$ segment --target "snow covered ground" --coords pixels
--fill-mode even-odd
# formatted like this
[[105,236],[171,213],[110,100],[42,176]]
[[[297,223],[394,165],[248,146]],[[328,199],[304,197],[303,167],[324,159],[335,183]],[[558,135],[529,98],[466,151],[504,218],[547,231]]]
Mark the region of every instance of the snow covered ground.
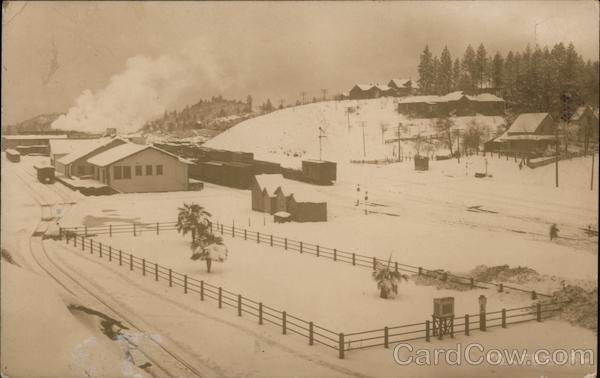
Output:
[[[362,159],[367,160],[392,158],[398,143],[388,143],[396,140],[399,124],[401,138],[411,138],[420,135],[424,137],[436,134],[434,129],[435,119],[413,119],[397,112],[397,98],[381,98],[369,100],[326,101],[278,110],[271,113],[242,122],[205,143],[209,147],[252,152],[257,159],[279,162],[285,166],[296,167],[300,165],[302,159],[311,158],[319,158],[319,127],[327,137],[322,139],[322,158],[340,163]],[[471,126],[478,126],[484,133],[481,139],[486,140],[497,134],[507,122],[502,117],[477,115],[479,116],[455,117],[453,130],[464,130]],[[414,155],[414,142],[404,141],[401,146],[401,155]]]

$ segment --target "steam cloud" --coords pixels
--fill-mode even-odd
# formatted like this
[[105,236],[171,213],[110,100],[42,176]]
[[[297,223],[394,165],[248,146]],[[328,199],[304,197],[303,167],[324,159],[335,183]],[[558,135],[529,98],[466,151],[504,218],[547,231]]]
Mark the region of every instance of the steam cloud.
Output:
[[52,123],[52,128],[93,132],[101,132],[110,127],[115,128],[121,133],[136,132],[147,122],[160,116],[168,109],[172,109],[182,92],[191,88],[209,87],[219,91],[225,89],[221,69],[214,55],[206,45],[199,40],[187,44],[180,52],[173,54],[164,54],[154,58],[143,55],[138,55],[128,59],[125,71],[111,77],[106,88],[93,92],[87,89],[76,99],[75,104],[68,112]]

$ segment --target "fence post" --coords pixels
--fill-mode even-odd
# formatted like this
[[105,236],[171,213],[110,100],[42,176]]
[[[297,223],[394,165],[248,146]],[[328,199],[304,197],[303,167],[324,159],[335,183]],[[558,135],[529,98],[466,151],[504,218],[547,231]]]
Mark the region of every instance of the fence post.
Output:
[[204,299],[204,282],[205,281],[201,280],[200,285],[200,298],[202,302]]
[[283,311],[282,314],[282,334],[284,334],[284,336],[287,332],[287,320],[286,311]]
[[273,236],[271,233],[270,238],[270,245],[272,248],[273,244]]
[[470,288],[473,289],[474,287],[474,280],[471,276],[470,281]]
[[318,244],[316,247],[316,256],[319,257],[320,255],[320,249]]
[[244,240],[247,240],[247,231],[248,230],[244,229]]
[[256,232],[256,236],[257,244],[260,244],[260,233],[258,232]]
[[112,237],[112,224],[109,224],[109,237]]
[[218,308],[222,308],[222,289],[220,286],[218,289]]
[[223,236],[224,231],[223,230],[223,224],[219,225],[222,227],[220,227],[221,229],[221,233]]
[[355,265],[356,265],[355,262],[355,253],[353,253],[352,256],[352,264]]
[[169,287],[172,287],[172,269],[169,269]]
[[451,338],[454,338],[454,314],[452,317],[450,328],[450,334]]
[[238,294],[237,303],[238,316],[242,316],[242,306],[241,308],[242,302],[242,298],[241,294]]
[[187,294],[187,286],[188,278],[187,280],[187,275],[188,274],[184,275],[184,294]]
[[303,243],[304,242],[300,241],[300,253],[303,253]]
[[384,328],[384,348],[389,348],[389,330],[387,326],[385,327]]
[[465,314],[465,335],[469,336],[469,315],[467,314]]
[[77,244],[77,236],[75,233],[73,238],[74,240],[74,247],[78,246],[77,245],[76,242]]
[[82,251],[84,251],[85,247],[85,237],[83,236],[82,235],[81,242]]
[[155,281],[158,281],[159,277],[158,276],[158,265],[159,264],[155,263]]
[[123,251],[119,250],[119,264],[121,267],[122,263],[122,252]]
[[136,225],[134,222],[133,227],[133,235],[135,238],[136,234]]
[[133,268],[133,255],[130,254],[129,265],[130,265],[130,269],[132,272]]
[[418,275],[422,275],[422,267],[418,267]]
[[502,328],[506,328],[506,310],[504,309],[502,309]]
[[158,236],[159,233],[159,222],[157,222],[156,225],[156,232]]
[[94,240],[90,239],[90,254],[94,255],[93,254],[93,241]]
[[309,345],[313,345],[314,343],[314,339],[313,328],[314,326],[312,321],[310,322],[309,323]]
[[142,259],[142,272],[145,277],[146,270],[145,267],[145,259]]
[[398,272],[398,263],[396,260],[395,265],[395,272]]
[[503,292],[503,285],[504,284],[500,283],[498,288],[499,292]]
[[535,290],[533,290],[532,293],[532,300],[536,300],[537,298],[537,294]]
[[88,234],[87,230],[88,230],[87,224],[84,228],[84,234],[87,239]]
[[337,249],[334,249],[333,260],[336,261],[337,261]]
[[485,312],[481,312],[480,315],[480,330],[482,331],[486,331],[486,314]]
[[259,325],[262,325],[263,323],[263,306],[262,302],[259,302]]
[[109,262],[113,261],[112,260],[112,248],[113,247],[109,246],[109,252],[108,250],[109,258]]
[[235,238],[235,225],[232,225],[232,237]]
[[339,357],[340,359],[344,359],[344,335],[343,333],[339,333],[339,347],[338,345],[339,353]]
[[538,303],[536,305],[536,319],[539,323],[540,322],[542,321],[541,312],[541,305],[542,304]]
[[429,342],[430,342],[430,321],[428,320],[426,320],[425,325],[426,325],[425,329],[426,333],[426,341]]
[[372,263],[373,267],[374,272],[376,269],[376,257],[373,257],[373,265]]

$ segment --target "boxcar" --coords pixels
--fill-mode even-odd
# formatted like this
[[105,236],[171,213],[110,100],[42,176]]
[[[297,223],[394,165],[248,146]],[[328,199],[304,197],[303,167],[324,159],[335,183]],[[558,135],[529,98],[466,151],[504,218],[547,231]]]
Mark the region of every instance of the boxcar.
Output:
[[332,185],[334,180],[336,182],[336,169],[337,165],[335,162],[316,160],[303,160],[302,163],[302,171],[304,178],[306,181],[321,185]]
[[7,149],[6,152],[6,156],[9,161],[14,162],[19,162],[20,160],[20,156],[21,156],[19,152],[13,149]]
[[55,170],[53,166],[45,165],[35,165],[34,168],[36,169],[37,173],[37,179],[42,183],[46,184],[50,184],[54,182],[55,178]]

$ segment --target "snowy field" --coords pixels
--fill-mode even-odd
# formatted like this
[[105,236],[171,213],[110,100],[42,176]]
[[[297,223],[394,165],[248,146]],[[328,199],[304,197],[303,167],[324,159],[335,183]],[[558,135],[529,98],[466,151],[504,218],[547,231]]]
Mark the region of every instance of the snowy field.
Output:
[[94,240],[170,268],[178,272],[229,290],[278,309],[339,332],[358,331],[428,321],[432,308],[432,298],[450,296],[456,297],[456,314],[474,313],[478,311],[477,296],[484,294],[489,297],[488,306],[489,311],[527,306],[531,303],[530,295],[511,293],[497,293],[492,290],[483,289],[463,291],[439,290],[431,286],[418,286],[412,280],[400,285],[398,298],[386,301],[378,297],[379,292],[369,269],[331,261],[277,247],[273,248],[240,238],[224,238],[229,251],[228,260],[224,263],[214,263],[212,273],[207,273],[204,262],[190,260],[189,236],[183,237],[175,231],[166,231],[157,236],[153,231],[137,236],[119,234],[112,237],[105,235],[93,237]]
[[[425,137],[436,134],[434,127],[436,119],[413,119],[397,112],[397,98],[378,98],[380,99],[362,100],[327,101],[283,109],[242,122],[207,142],[206,146],[216,148],[253,152],[257,159],[279,162],[284,166],[297,167],[304,158],[319,158],[319,127],[327,137],[322,139],[322,159],[340,162],[363,159],[367,160],[392,158],[398,143],[392,143],[397,137],[399,123],[401,138],[412,138],[418,135]],[[505,125],[506,121],[501,116],[477,116],[455,117],[453,130],[465,130],[472,126],[476,126],[483,131],[482,139],[486,140],[496,135]],[[414,155],[414,144],[410,142],[402,142],[401,155]],[[363,131],[365,144],[363,149]]]

